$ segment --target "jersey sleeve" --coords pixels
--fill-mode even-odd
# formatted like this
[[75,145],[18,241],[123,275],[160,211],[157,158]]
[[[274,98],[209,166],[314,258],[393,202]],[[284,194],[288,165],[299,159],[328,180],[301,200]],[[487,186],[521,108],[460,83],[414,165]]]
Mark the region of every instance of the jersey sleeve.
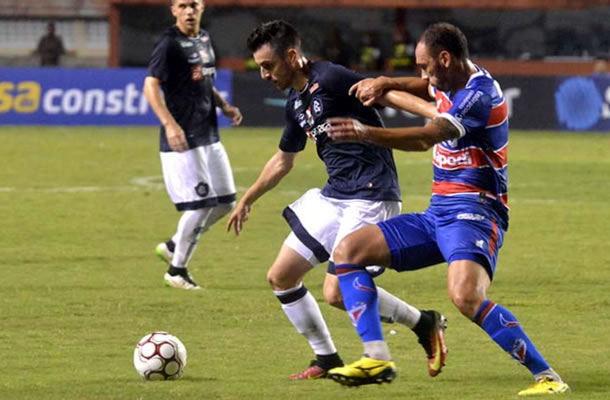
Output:
[[285,152],[293,152],[291,153],[302,151],[305,147],[307,139],[307,135],[300,126],[289,111],[293,103],[288,101],[285,111],[285,127],[282,136],[280,140],[279,149]]
[[170,57],[170,53],[171,49],[170,42],[169,38],[165,37],[158,42],[153,51],[151,58],[149,62],[147,75],[158,79],[163,82],[167,81],[169,73],[169,65],[168,61]]
[[491,111],[492,106],[491,101],[491,96],[480,90],[464,89],[455,94],[451,108],[447,111],[442,113],[438,116],[446,119],[456,127],[460,133],[460,138],[474,130],[484,128],[487,124]]

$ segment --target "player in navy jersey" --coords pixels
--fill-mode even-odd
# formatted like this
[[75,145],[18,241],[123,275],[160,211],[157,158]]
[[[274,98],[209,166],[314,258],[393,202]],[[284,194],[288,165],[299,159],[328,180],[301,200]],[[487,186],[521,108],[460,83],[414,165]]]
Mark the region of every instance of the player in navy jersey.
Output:
[[360,121],[342,118],[331,119],[330,137],[337,142],[358,140],[407,151],[424,151],[433,146],[434,179],[430,206],[425,212],[405,214],[359,230],[345,237],[335,250],[334,258],[345,305],[363,342],[365,357],[347,366],[329,371],[330,377],[345,385],[357,385],[393,380],[395,367],[383,337],[375,304],[377,296],[374,283],[364,269],[365,265],[384,265],[399,271],[415,270],[443,262],[448,262],[448,287],[451,300],[461,313],[478,325],[504,350],[529,369],[537,382],[518,394],[527,395],[567,392],[569,388],[545,360],[525,333],[516,317],[504,307],[489,300],[486,293],[494,274],[498,253],[508,226],[507,167],[508,119],[506,103],[500,87],[487,71],[469,61],[466,37],[457,27],[443,22],[431,26],[424,32],[416,47],[416,62],[421,71],[421,78],[378,78],[361,81],[349,90],[365,104],[373,104],[384,97],[385,90],[396,89],[412,93],[428,100],[435,100],[440,114],[424,127],[386,129],[375,126],[366,126]]
[[192,290],[200,289],[186,269],[202,234],[234,207],[236,198],[233,177],[227,154],[219,138],[216,106],[236,125],[241,124],[242,116],[238,108],[225,101],[214,86],[215,70],[215,58],[209,34],[200,28],[201,17],[205,7],[202,0],[172,0],[171,11],[177,22],[162,35],[153,52],[144,85],[144,93],[161,123],[160,142],[160,154],[164,178],[168,193],[177,210],[183,212],[178,224],[177,231],[169,241],[159,244],[155,250],[158,256],[170,264],[164,279],[168,286]]
[[[398,214],[401,208],[399,187],[392,151],[384,147],[361,143],[334,143],[327,138],[327,118],[335,116],[351,117],[373,126],[382,126],[381,118],[374,108],[363,106],[356,98],[348,95],[348,88],[363,78],[341,66],[326,62],[311,62],[306,59],[301,49],[299,36],[292,26],[283,21],[271,21],[256,28],[248,37],[248,46],[260,68],[261,78],[270,81],[281,90],[290,89],[285,111],[286,124],[277,151],[266,164],[257,180],[242,197],[228,221],[227,228],[239,234],[254,202],[278,184],[292,169],[297,154],[304,149],[308,139],[314,142],[319,157],[326,167],[328,179],[323,189],[311,189],[284,210],[283,215],[292,230],[267,274],[267,278],[285,313],[298,332],[306,337],[317,358],[304,371],[291,375],[291,379],[312,379],[324,377],[329,369],[343,365],[315,299],[302,283],[305,274],[318,264],[328,260],[336,243],[345,235],[362,226],[375,223]],[[444,317],[436,311],[420,311],[380,288],[380,314],[385,320],[403,323],[415,331],[429,356],[435,355],[433,342],[443,344]],[[332,262],[330,262],[323,289],[325,300],[341,309],[343,304]],[[428,116],[436,115],[434,108],[419,99],[412,106]],[[442,365],[439,360],[437,368],[429,372],[433,376],[440,372]],[[436,357],[445,357],[444,351]]]

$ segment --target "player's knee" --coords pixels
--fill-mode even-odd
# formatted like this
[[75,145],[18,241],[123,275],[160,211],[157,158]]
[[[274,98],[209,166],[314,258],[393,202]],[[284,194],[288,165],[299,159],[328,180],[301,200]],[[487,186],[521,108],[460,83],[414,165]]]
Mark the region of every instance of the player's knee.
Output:
[[339,288],[335,287],[325,286],[323,290],[323,295],[325,300],[328,304],[332,306],[340,309],[344,309],[343,297]]
[[344,238],[335,248],[333,252],[333,258],[336,264],[343,264],[347,263],[354,264],[363,265],[364,260],[363,255],[361,249],[363,249],[354,242],[348,239]]
[[460,290],[460,288],[450,288],[449,293],[451,300],[458,310],[465,316],[471,319],[473,318],[484,299],[480,299],[476,294],[469,291],[464,290]]
[[287,290],[292,288],[300,283],[290,279],[276,269],[270,268],[267,274],[267,280],[272,290],[276,291]]

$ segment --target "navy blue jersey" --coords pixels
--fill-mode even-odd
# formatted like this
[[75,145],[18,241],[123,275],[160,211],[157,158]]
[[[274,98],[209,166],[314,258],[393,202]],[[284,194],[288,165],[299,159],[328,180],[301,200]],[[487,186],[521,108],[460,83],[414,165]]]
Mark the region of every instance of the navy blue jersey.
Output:
[[[174,25],[162,35],[153,52],[148,68],[148,75],[160,80],[167,107],[174,118],[184,131],[190,148],[219,142],[218,125],[216,111],[216,105],[213,93],[213,84],[215,76],[215,57],[210,38],[206,31],[201,30],[197,37],[187,37]],[[161,126],[160,149],[163,153],[172,151],[168,145],[163,126]]]
[[316,143],[318,156],[324,162],[328,175],[328,181],[321,193],[328,197],[343,199],[356,199],[392,201],[400,201],[400,192],[392,150],[367,143],[348,142],[340,143],[334,142],[327,137],[329,126],[326,120],[331,117],[346,117],[355,119],[365,124],[379,127],[383,125],[380,115],[374,108],[363,106],[355,97],[347,95],[349,88],[355,83],[361,80],[361,76],[343,67],[329,62],[308,62],[309,71],[308,84],[302,93],[291,88],[285,110],[286,124],[279,147],[283,152],[297,152],[303,150],[308,137]]

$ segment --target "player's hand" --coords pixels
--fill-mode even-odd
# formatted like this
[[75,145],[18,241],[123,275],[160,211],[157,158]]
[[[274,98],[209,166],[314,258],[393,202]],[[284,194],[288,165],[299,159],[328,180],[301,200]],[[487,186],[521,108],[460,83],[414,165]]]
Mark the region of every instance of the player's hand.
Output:
[[170,147],[173,151],[179,152],[183,152],[188,150],[188,145],[185,134],[182,128],[177,124],[173,123],[165,126],[165,132],[168,143]]
[[368,126],[363,124],[356,120],[347,118],[331,118],[326,121],[330,124],[330,128],[327,134],[333,141],[363,141],[367,140],[369,133]]
[[366,78],[354,84],[349,90],[348,94],[354,96],[366,106],[371,106],[378,102],[379,99],[383,96],[385,89],[383,77],[379,77],[377,78]]
[[239,109],[239,108],[229,104],[226,104],[222,109],[222,111],[223,115],[230,119],[233,126],[239,126],[243,119],[243,117]]
[[239,202],[236,207],[233,211],[227,223],[227,232],[230,232],[232,227],[233,228],[237,237],[243,228],[243,224],[248,220],[248,215],[251,209],[251,206],[241,202]]

